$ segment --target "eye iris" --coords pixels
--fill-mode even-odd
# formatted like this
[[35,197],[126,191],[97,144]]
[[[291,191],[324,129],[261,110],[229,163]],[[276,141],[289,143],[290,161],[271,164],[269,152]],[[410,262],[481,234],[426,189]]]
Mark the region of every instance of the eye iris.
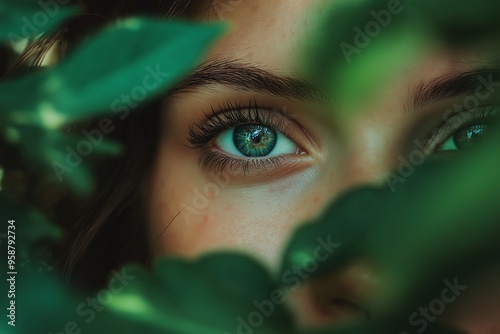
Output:
[[483,124],[481,125],[474,125],[463,129],[458,132],[454,137],[454,141],[457,148],[462,149],[466,149],[478,142],[478,139],[486,134],[487,125]]
[[263,157],[268,155],[274,148],[277,142],[277,133],[268,127],[260,125],[241,125],[234,128],[233,140],[236,147],[242,154],[248,157]]

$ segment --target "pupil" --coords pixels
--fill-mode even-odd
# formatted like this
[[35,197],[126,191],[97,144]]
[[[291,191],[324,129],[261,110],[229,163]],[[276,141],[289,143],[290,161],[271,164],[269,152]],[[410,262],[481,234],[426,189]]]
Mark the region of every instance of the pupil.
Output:
[[233,138],[234,143],[238,150],[244,155],[250,157],[263,157],[268,155],[275,147],[277,140],[277,135],[275,131],[268,127],[260,125],[242,125],[235,128]]
[[261,142],[262,138],[262,131],[261,131],[258,133],[256,132],[252,134],[252,139],[251,139],[253,144],[259,144]]

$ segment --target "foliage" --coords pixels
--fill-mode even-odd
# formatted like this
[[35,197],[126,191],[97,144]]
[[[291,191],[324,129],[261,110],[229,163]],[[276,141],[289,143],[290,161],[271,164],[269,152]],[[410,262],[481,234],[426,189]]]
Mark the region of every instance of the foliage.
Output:
[[[449,276],[470,275],[470,268],[487,268],[496,260],[484,254],[499,254],[497,210],[500,158],[489,153],[497,149],[500,138],[493,137],[478,149],[448,161],[428,161],[393,192],[386,187],[364,187],[350,191],[331,204],[318,220],[297,230],[286,250],[281,267],[282,273],[292,266],[304,267],[304,260],[312,256],[318,236],[333,236],[341,246],[314,274],[317,278],[341,267],[353,259],[366,258],[384,272],[391,284],[369,301],[380,312],[374,322],[314,331],[309,333],[381,333],[398,332],[406,327],[408,315],[436,292],[436,283]],[[119,294],[112,295],[109,304],[89,321],[75,321],[80,305],[87,300],[83,293],[66,288],[57,273],[40,269],[41,257],[40,247],[61,237],[61,232],[40,215],[2,195],[0,201],[3,222],[15,216],[19,222],[19,247],[25,261],[19,268],[18,327],[11,327],[2,322],[2,333],[35,333],[67,330],[74,325],[90,333],[120,332],[125,333],[233,333],[255,309],[254,301],[266,300],[276,290],[289,289],[279,280],[280,274],[270,275],[259,264],[245,255],[234,253],[210,254],[196,261],[168,258],[158,261],[150,273],[132,265],[123,269],[133,277]],[[130,92],[141,82],[147,68],[158,66],[169,75],[156,87],[148,92],[148,99],[170,88],[195,66],[201,55],[224,30],[219,26],[203,27],[188,23],[160,22],[147,18],[134,18],[114,25],[100,32],[58,65],[21,78],[0,83],[0,126],[6,142],[23,157],[25,164],[35,166],[52,176],[54,162],[64,163],[66,145],[76,145],[81,137],[65,135],[61,130],[64,125],[93,116],[110,114],[112,101],[123,92]],[[497,39],[498,4],[492,0],[477,1],[473,3],[442,0],[437,8],[434,1],[421,0],[408,3],[408,10],[393,19],[390,26],[347,66],[338,45],[352,38],[352,27],[362,26],[371,19],[370,10],[387,6],[387,1],[351,1],[326,13],[326,35],[320,32],[305,58],[304,69],[328,88],[338,90],[344,102],[356,109],[384,85],[373,84],[373,77],[388,78],[400,66],[415,59],[419,47],[442,40],[456,48],[486,38]],[[9,32],[19,32],[19,16],[30,17],[38,9],[34,1],[3,1],[0,7],[0,40],[7,41]],[[291,314],[283,305],[273,305],[274,311],[253,333],[295,333]],[[75,174],[68,175],[68,185],[73,191],[88,192],[92,184],[90,175],[82,165]],[[50,31],[71,15],[74,9],[64,9],[45,26]],[[114,142],[98,146],[102,152],[118,154],[120,150]],[[435,326],[426,333],[457,333],[452,330]],[[457,38],[457,32],[468,31],[467,38]],[[120,54],[115,53],[116,40],[120,41]],[[2,278],[2,292],[8,288]]]
[[[30,39],[51,31],[76,13],[78,9],[74,7],[67,6],[61,7],[57,5],[53,8],[42,8],[39,3],[31,0],[3,0],[0,4],[0,20],[2,23],[0,26],[0,41],[4,42],[8,41],[12,44],[20,43],[24,39]],[[49,9],[45,13],[42,9]]]
[[[222,30],[220,26],[203,29],[180,23],[171,23],[167,25],[163,22],[135,18],[121,22],[103,31],[78,49],[74,54],[56,66],[18,79],[0,83],[0,107],[3,111],[0,120],[0,126],[7,142],[20,147],[25,159],[35,162],[49,172],[64,167],[66,156],[65,146],[76,147],[81,137],[75,138],[54,130],[60,129],[63,125],[96,115],[116,113],[112,102],[126,92],[131,92],[142,84],[146,75],[157,75],[156,84],[149,85],[146,93],[149,98],[154,97],[177,82],[182,75],[194,65],[201,53]],[[91,190],[92,180],[84,168],[77,168],[75,173],[68,173],[67,180],[76,190],[87,193]],[[102,143],[94,147],[98,152],[117,154],[121,151],[116,144]],[[115,53],[117,41],[127,41],[120,45],[120,52],[112,57],[105,56]],[[30,94],[20,100],[19,96],[24,95],[28,88]]]

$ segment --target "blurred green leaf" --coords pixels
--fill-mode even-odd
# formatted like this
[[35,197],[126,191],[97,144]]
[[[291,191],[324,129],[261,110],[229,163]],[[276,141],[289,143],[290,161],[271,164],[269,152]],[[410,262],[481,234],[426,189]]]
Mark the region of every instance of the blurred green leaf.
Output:
[[498,24],[500,7],[500,3],[495,0],[479,0],[472,2],[464,1],[442,0],[438,2],[431,0],[413,1],[408,4],[409,14],[413,20],[429,27],[434,35],[450,46],[465,46],[482,42],[489,44],[499,41],[500,24]]
[[389,31],[380,35],[369,47],[365,49],[349,64],[335,69],[335,75],[332,76],[329,91],[334,93],[341,106],[342,115],[346,116],[359,114],[359,112],[369,110],[375,98],[399,77],[409,65],[413,64],[422,57],[422,51],[430,48],[432,44],[429,36],[420,26],[404,25],[397,30]]
[[327,5],[322,4],[320,13],[314,12],[317,27],[308,41],[298,67],[304,77],[320,86],[335,97],[335,111],[348,116],[367,109],[363,104],[369,104],[374,96],[386,89],[400,70],[422,58],[427,53],[439,46],[445,46],[451,49],[475,46],[495,47],[500,41],[500,28],[498,24],[500,5],[496,0],[480,0],[474,3],[447,0],[437,2],[432,0],[414,1],[360,0],[333,2]]
[[[269,299],[272,292],[276,287],[268,274],[261,265],[247,256],[227,253],[208,255],[194,262],[173,258],[162,258],[150,273],[137,266],[129,266],[119,271],[114,271],[108,289],[101,290],[88,296],[74,297],[64,293],[64,287],[56,285],[56,279],[43,280],[36,293],[39,300],[52,299],[43,307],[47,312],[40,313],[31,308],[30,320],[20,324],[21,333],[56,332],[63,330],[69,322],[73,322],[84,332],[97,333],[118,333],[179,334],[217,334],[245,332],[276,334],[295,334],[291,317],[282,305],[270,304],[272,309],[265,305],[270,316],[262,316],[262,311],[254,303],[260,304]],[[23,293],[23,301],[27,303],[29,295]],[[95,304],[88,303],[93,299]]]
[[360,242],[364,232],[370,229],[387,210],[391,208],[389,188],[364,187],[344,194],[329,205],[319,218],[312,224],[305,224],[297,229],[287,246],[281,267],[281,272],[285,273],[287,269],[295,266],[302,269],[306,268],[308,262],[303,259],[311,257],[318,245],[318,237],[337,245],[335,250],[312,275],[320,276],[328,273],[351,260],[354,252],[358,255],[362,254],[363,249],[359,248],[349,249],[348,256],[345,250],[346,246]]
[[[321,12],[314,12],[316,28],[308,42],[309,44],[302,57],[301,62],[303,73],[306,77],[316,81],[323,87],[330,88],[331,82],[335,77],[337,70],[347,70],[354,67],[353,62],[376,42],[378,38],[389,30],[393,30],[397,24],[393,21],[399,17],[391,17],[390,22],[387,27],[381,27],[379,34],[375,37],[365,36],[368,38],[356,37],[361,35],[356,28],[363,32],[367,23],[375,20],[370,11],[378,12],[387,9],[387,0],[360,0],[356,1],[340,1],[321,6]],[[373,82],[375,87],[378,83]]]
[[498,223],[498,199],[500,195],[500,181],[497,174],[500,169],[500,158],[490,152],[496,152],[500,138],[495,138],[483,146],[459,156],[439,161],[431,161],[418,168],[391,192],[387,187],[366,187],[351,191],[335,202],[312,224],[306,224],[298,229],[291,241],[285,255],[282,272],[292,265],[305,266],[297,260],[297,253],[312,255],[317,243],[318,236],[330,236],[341,245],[335,253],[325,261],[320,263],[320,267],[313,275],[317,277],[341,268],[347,264],[360,260],[367,261],[383,274],[384,286],[380,288],[372,303],[373,308],[396,323],[397,316],[408,316],[413,309],[429,298],[438,294],[444,279],[458,277],[463,281],[499,262],[495,254],[500,254],[500,227]]
[[78,8],[74,6],[61,5],[56,1],[16,0],[2,0],[0,3],[0,42],[4,42],[8,41],[12,44],[16,44],[20,42],[24,39],[29,39],[50,31],[57,27],[78,12]]
[[[78,163],[68,166],[68,157],[84,139],[60,134],[56,132],[62,125],[98,115],[109,114],[124,118],[140,103],[156,96],[176,83],[195,66],[206,50],[224,30],[222,26],[193,25],[185,23],[157,21],[150,19],[130,19],[107,29],[85,43],[69,57],[54,68],[44,69],[37,73],[11,81],[0,83],[0,126],[6,141],[14,145],[19,145],[26,158],[36,163],[60,181],[67,180],[74,189],[82,193],[88,193],[92,188],[93,183],[87,171]],[[107,142],[92,146],[90,150],[116,154],[120,151],[118,146]],[[77,153],[73,160],[81,160],[81,156]]]
[[[272,291],[277,288],[262,265],[244,255],[226,253],[209,255],[194,262],[173,258],[167,258],[159,261],[150,275],[139,268],[130,268],[127,272],[137,277],[125,290],[114,298],[109,307],[125,318],[134,320],[157,329],[158,333],[189,334],[205,333],[210,334],[234,333],[248,326],[256,333],[293,333],[292,319],[282,305],[277,305],[269,301]],[[262,304],[266,300],[268,305],[260,307],[268,308],[269,316],[263,316],[262,311],[255,304]],[[258,322],[258,327],[253,330],[252,321]],[[259,318],[263,320],[259,324]]]
[[[13,122],[17,124],[40,124],[48,128],[57,128],[65,124],[98,115],[111,114],[121,116],[136,108],[137,104],[156,96],[174,85],[196,65],[208,48],[225,29],[221,26],[212,26],[134,18],[119,23],[104,30],[85,43],[66,59],[56,66],[16,80],[0,83],[0,110],[3,110],[2,122]],[[13,115],[5,111],[16,111]],[[30,93],[25,94],[28,86]],[[7,114],[11,118],[5,119]]]
[[[58,297],[51,294],[52,290],[40,289],[41,280],[43,271],[48,269],[47,256],[42,251],[48,244],[56,242],[62,235],[62,231],[51,223],[41,214],[31,208],[13,201],[4,194],[0,194],[1,227],[0,236],[1,257],[5,264],[0,275],[0,288],[5,294],[1,304],[2,309],[6,310],[10,305],[7,296],[11,286],[7,280],[10,276],[7,272],[17,272],[16,281],[16,299],[16,328],[8,325],[9,318],[7,318],[8,311],[5,312],[4,319],[0,325],[0,332],[5,333],[20,333],[19,326],[31,314],[40,313],[39,302]],[[11,246],[15,251],[15,259],[14,270],[9,270],[7,264],[8,240],[12,242]],[[37,299],[40,293],[45,294],[43,299]],[[11,220],[16,220],[12,225],[7,222]],[[28,308],[33,309],[28,312]]]
[[3,229],[1,233],[7,232],[7,221],[12,220],[16,220],[16,233],[23,237],[17,240],[17,245],[19,250],[23,249],[27,250],[34,246],[41,244],[41,243],[52,242],[59,239],[62,235],[60,229],[56,227],[46,219],[43,215],[24,205],[13,202],[11,199],[4,194],[0,193],[0,209]]
[[[7,129],[7,134],[19,140],[13,142],[20,146],[22,155],[26,161],[30,161],[44,170],[46,175],[55,181],[63,184],[67,184],[77,191],[83,193],[88,193],[93,189],[94,181],[90,173],[84,166],[85,159],[90,155],[111,155],[115,156],[123,152],[122,146],[108,140],[102,139],[93,143],[83,136],[71,134],[62,133],[58,131],[50,130],[41,127],[20,125],[18,126],[12,126]],[[83,157],[78,151],[83,151],[86,153]],[[85,143],[85,149],[79,148]]]

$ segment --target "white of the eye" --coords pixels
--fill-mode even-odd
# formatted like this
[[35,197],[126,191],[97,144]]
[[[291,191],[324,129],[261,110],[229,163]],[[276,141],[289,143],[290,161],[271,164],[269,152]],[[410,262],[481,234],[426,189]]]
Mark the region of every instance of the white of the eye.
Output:
[[[241,153],[236,146],[233,139],[235,128],[233,128],[222,132],[216,140],[216,144],[221,150],[236,156],[247,157]],[[296,152],[296,144],[290,139],[284,135],[280,132],[277,132],[276,144],[272,151],[265,157],[277,156],[281,155],[292,154]]]
[[442,144],[437,148],[437,151],[445,151],[458,150],[458,148],[455,143],[454,138],[453,136],[448,139]]

